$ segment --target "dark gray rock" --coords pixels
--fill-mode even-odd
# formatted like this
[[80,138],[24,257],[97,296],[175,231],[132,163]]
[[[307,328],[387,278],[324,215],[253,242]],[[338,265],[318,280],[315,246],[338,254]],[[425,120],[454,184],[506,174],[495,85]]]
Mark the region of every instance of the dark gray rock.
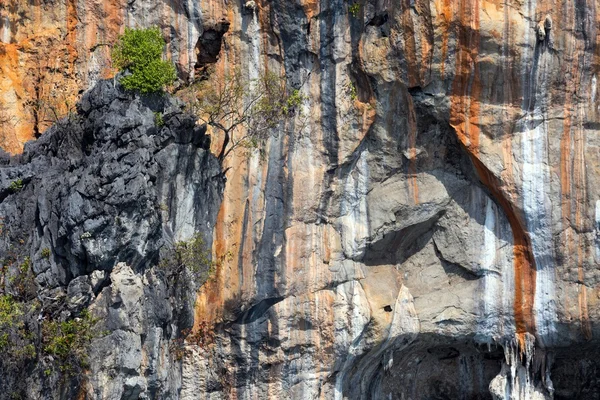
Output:
[[[182,291],[167,287],[158,265],[161,254],[176,241],[189,239],[198,232],[203,235],[208,250],[212,246],[212,231],[222,197],[224,178],[218,161],[209,151],[210,139],[192,116],[184,113],[181,104],[167,96],[140,97],[123,91],[113,80],[100,82],[80,99],[77,115],[52,126],[38,141],[28,143],[20,157],[0,156],[0,213],[1,219],[0,257],[17,269],[17,261],[30,257],[44,318],[71,318],[88,306],[101,320],[97,328],[100,335],[91,345],[90,369],[95,372],[86,389],[89,398],[106,399],[126,399],[148,398],[170,398],[179,388],[178,361],[169,353],[169,343],[193,323],[193,294],[203,282],[192,278]],[[43,383],[44,374],[37,374],[41,377],[28,387],[28,396],[47,398],[70,398],[77,393],[77,378],[68,390],[49,387]],[[155,126],[155,112],[162,113],[164,126]],[[37,370],[34,364],[27,373]],[[8,384],[0,378],[0,386]]]

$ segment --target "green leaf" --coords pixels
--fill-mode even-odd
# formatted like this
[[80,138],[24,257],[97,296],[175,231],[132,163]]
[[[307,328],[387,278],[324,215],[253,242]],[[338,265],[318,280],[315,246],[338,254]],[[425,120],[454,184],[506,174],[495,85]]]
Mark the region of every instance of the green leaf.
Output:
[[120,82],[125,89],[137,91],[143,94],[159,92],[167,85],[173,83],[176,78],[176,70],[172,63],[162,59],[162,54],[165,42],[158,27],[142,29],[135,29],[127,28],[113,49],[112,55],[114,65],[120,70],[128,70],[132,74],[121,78]]

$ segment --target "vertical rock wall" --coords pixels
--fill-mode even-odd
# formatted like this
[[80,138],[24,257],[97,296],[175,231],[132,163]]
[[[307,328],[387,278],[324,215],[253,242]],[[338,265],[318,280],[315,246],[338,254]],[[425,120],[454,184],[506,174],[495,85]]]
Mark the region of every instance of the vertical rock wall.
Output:
[[[373,0],[350,3],[341,0],[229,2],[213,1],[152,3],[139,0],[125,4],[104,3],[93,9],[85,2],[2,7],[2,104],[22,120],[28,96],[23,76],[42,38],[52,37],[64,51],[63,86],[70,97],[109,70],[108,49],[97,44],[112,40],[122,27],[159,23],[171,40],[168,52],[185,78],[193,76],[196,45],[206,29],[223,20],[228,23],[212,79],[218,79],[238,67],[249,80],[265,70],[286,74],[288,85],[304,93],[303,114],[273,132],[263,156],[239,152],[226,159],[227,184],[214,231],[213,256],[223,260],[214,279],[199,290],[195,313],[196,333],[211,327],[211,344],[190,345],[183,361],[181,398],[193,398],[200,392],[211,398],[430,398],[441,395],[450,398],[583,398],[594,395],[599,311],[598,171],[598,1]],[[3,128],[3,147],[14,152],[34,131],[31,125],[18,124],[16,128]],[[60,33],[45,37],[38,29],[47,23]],[[76,29],[67,21],[76,9]],[[578,374],[569,371],[568,365],[579,365]],[[34,15],[19,23],[18,14]],[[69,62],[69,48],[78,56]]]

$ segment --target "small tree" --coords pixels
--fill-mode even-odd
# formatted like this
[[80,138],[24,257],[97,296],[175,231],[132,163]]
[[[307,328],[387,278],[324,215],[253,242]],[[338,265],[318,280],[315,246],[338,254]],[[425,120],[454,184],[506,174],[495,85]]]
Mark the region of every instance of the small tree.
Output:
[[124,33],[119,39],[112,52],[113,64],[120,70],[128,70],[132,74],[121,78],[120,82],[126,90],[136,90],[144,94],[158,92],[168,85],[174,82],[176,78],[176,72],[172,63],[162,59],[162,53],[165,46],[165,42],[158,27],[142,29],[136,29],[126,28]]
[[185,270],[186,270],[203,282],[209,278],[212,272],[212,265],[210,259],[210,253],[205,244],[203,237],[200,233],[196,233],[190,240],[177,242],[172,249],[168,250],[164,257],[161,261],[160,266],[165,272],[168,281],[175,283],[179,278],[183,276]]
[[186,102],[192,106],[201,121],[223,133],[223,143],[217,159],[221,162],[234,150],[239,147],[246,147],[255,148],[268,137],[269,131],[278,125],[284,118],[293,114],[297,106],[301,104],[305,97],[297,90],[292,90],[290,94],[286,89],[285,78],[273,73],[265,73],[255,80],[245,80],[239,70],[221,80],[217,79],[204,80],[192,87],[193,99],[187,98]]

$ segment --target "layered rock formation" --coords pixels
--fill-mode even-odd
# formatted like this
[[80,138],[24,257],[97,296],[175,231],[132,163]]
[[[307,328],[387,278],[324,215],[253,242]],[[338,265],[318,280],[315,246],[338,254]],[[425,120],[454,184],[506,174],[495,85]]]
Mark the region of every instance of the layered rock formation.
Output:
[[[139,0],[125,4],[104,3],[95,8],[81,1],[25,7],[17,2],[3,8],[2,43],[3,101],[8,110],[23,110],[28,94],[17,78],[29,61],[26,49],[35,48],[42,20],[58,28],[56,39],[79,55],[60,69],[68,96],[76,96],[70,86],[84,89],[109,65],[107,48],[97,45],[112,39],[123,25],[161,24],[170,41],[168,53],[177,62],[183,79],[194,77],[194,69],[216,64],[213,80],[238,67],[250,80],[265,70],[285,73],[289,87],[305,93],[304,112],[274,131],[263,154],[239,152],[226,159],[227,183],[214,229],[213,254],[220,263],[214,279],[201,286],[195,304],[194,331],[208,337],[201,345],[188,341],[179,377],[169,381],[179,398],[408,398],[594,399],[598,397],[598,261],[600,257],[598,187],[598,3],[594,1],[391,1],[375,0],[349,3],[342,0],[154,3]],[[114,396],[161,398],[148,382],[126,384],[130,376],[119,375]],[[5,134],[4,148],[15,152],[35,129],[21,125]],[[134,287],[144,288],[150,280],[134,268]],[[110,270],[123,259],[114,254],[103,269]],[[18,21],[18,14],[37,15]],[[124,266],[113,271],[130,274]],[[103,398],[90,390],[90,398]]]

